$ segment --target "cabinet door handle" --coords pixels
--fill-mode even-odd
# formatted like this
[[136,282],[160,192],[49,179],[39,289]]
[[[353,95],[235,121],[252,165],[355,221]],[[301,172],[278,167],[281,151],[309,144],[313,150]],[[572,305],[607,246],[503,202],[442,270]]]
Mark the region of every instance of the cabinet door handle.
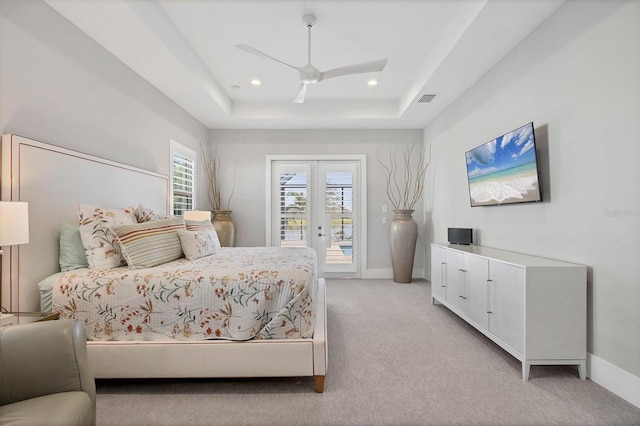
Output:
[[493,281],[491,279],[487,279],[487,313],[492,315],[493,311],[492,307],[493,303],[493,294],[491,286]]
[[463,268],[463,274],[464,282],[463,280],[464,285],[463,287],[464,295],[464,299],[467,300],[468,292],[468,279],[466,278],[467,276],[467,270],[464,270]]
[[463,275],[465,279],[464,283],[465,283],[464,287],[464,291],[465,297],[463,298],[467,301],[469,289],[468,291],[469,282],[467,276],[467,270],[463,270]]
[[462,281],[463,299],[466,300],[467,300],[467,287],[466,272],[464,269],[462,272],[462,276],[463,280]]
[[467,296],[465,274],[467,271],[464,269],[459,269],[460,273],[461,293],[460,297],[464,300],[466,300]]
[[446,287],[446,262],[441,262],[442,274],[441,287]]

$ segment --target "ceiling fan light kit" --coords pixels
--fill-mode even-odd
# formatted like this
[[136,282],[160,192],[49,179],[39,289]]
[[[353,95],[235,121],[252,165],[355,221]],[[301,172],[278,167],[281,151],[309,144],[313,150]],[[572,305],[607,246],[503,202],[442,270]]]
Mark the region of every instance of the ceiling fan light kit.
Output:
[[245,44],[237,44],[236,48],[263,58],[275,61],[298,71],[300,84],[298,92],[292,103],[303,103],[306,97],[307,90],[307,86],[331,78],[362,73],[375,72],[379,72],[383,70],[387,62],[387,58],[357,64],[340,67],[322,72],[311,64],[311,31],[316,22],[316,17],[312,13],[302,16],[302,20],[308,32],[308,52],[307,65],[300,67],[289,64]]

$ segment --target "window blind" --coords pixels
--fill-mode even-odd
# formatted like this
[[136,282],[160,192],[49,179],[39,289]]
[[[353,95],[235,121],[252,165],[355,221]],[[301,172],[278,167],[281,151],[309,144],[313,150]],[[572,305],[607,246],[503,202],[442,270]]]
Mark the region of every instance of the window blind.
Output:
[[173,201],[173,214],[177,216],[183,215],[184,211],[193,210],[193,205],[195,186],[195,161],[180,154],[174,153],[172,157]]

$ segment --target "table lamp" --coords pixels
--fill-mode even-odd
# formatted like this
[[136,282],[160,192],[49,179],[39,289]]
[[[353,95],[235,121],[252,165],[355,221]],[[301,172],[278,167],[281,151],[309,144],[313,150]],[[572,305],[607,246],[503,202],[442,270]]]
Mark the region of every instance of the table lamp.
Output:
[[[0,255],[3,255],[2,247],[24,244],[29,242],[29,230],[28,207],[28,202],[0,201]],[[2,307],[2,292],[0,288],[0,307]]]
[[184,216],[185,220],[202,221],[207,220],[211,220],[211,212],[209,211],[205,211],[193,210],[191,211],[186,211],[184,212]]

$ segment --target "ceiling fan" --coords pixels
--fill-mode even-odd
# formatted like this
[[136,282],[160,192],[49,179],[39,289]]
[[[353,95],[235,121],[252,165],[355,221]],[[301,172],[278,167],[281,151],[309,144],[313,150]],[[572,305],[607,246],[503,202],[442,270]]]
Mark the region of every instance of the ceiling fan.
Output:
[[387,59],[383,59],[351,65],[336,68],[326,71],[319,71],[316,67],[311,64],[311,30],[316,22],[316,18],[313,14],[303,15],[302,20],[308,30],[308,60],[306,65],[302,67],[291,65],[264,53],[246,44],[239,44],[235,46],[239,49],[258,56],[276,61],[284,65],[299,71],[300,86],[297,95],[292,103],[303,103],[306,96],[307,86],[331,78],[355,74],[382,71],[387,63]]

